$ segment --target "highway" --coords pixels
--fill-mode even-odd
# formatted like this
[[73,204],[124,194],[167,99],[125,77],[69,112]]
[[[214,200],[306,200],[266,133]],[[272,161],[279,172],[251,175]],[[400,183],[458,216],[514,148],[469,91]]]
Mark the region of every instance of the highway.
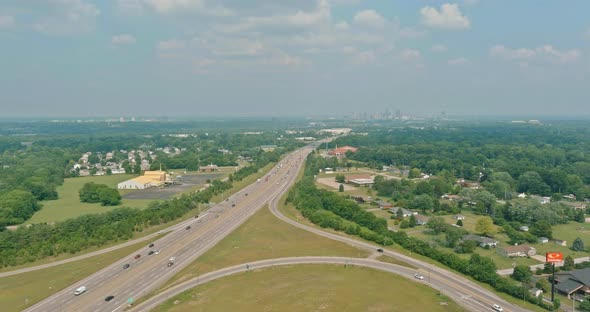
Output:
[[[246,271],[266,268],[274,266],[309,264],[335,264],[347,266],[351,265],[371,268],[395,274],[419,283],[424,283],[436,289],[470,311],[491,311],[491,304],[469,294],[469,290],[459,287],[451,287],[447,284],[446,279],[436,275],[429,277],[425,276],[425,280],[419,280],[414,277],[416,270],[408,267],[392,264],[370,259],[339,257],[291,257],[285,258],[269,259],[237,265],[210,272],[177,285],[162,292],[133,308],[129,310],[133,312],[148,311],[156,307],[165,301],[174,296],[199,285],[221,278]],[[506,309],[504,311],[514,311]]]
[[[294,182],[298,169],[311,149],[303,148],[288,155],[258,182],[252,184],[213,207],[196,219],[187,220],[164,237],[154,242],[154,247],[150,248],[147,246],[67,288],[32,306],[24,311],[122,311],[130,299],[134,301],[156,289],[230,233],[271,200],[280,197]],[[74,296],[75,289],[84,285],[88,291],[78,296]],[[160,250],[159,254],[148,255],[148,251]],[[115,296],[111,301],[104,301],[109,296]],[[122,268],[126,264],[130,265],[128,269]],[[170,261],[171,256],[176,259]],[[174,264],[168,266],[169,261]],[[136,255],[141,256],[135,260]]]

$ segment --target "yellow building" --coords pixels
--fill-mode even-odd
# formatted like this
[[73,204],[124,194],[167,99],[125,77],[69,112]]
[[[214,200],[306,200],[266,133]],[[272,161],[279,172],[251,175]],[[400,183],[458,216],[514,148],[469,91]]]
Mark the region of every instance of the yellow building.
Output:
[[143,176],[141,176],[122,182],[118,184],[118,189],[144,189],[164,185],[166,178],[166,171],[145,171]]

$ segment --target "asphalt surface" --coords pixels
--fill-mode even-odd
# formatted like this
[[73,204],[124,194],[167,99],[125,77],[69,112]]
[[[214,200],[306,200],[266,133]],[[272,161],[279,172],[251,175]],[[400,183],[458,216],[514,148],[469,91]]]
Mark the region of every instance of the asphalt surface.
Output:
[[[30,311],[122,311],[130,300],[134,301],[160,286],[230,233],[271,200],[280,196],[292,185],[296,177],[295,173],[301,165],[310,149],[306,148],[292,153],[285,158],[258,182],[254,183],[228,198],[223,202],[213,207],[196,219],[187,220],[183,225],[190,224],[190,230],[180,226],[164,237],[154,242],[154,248],[146,247],[128,256],[25,310]],[[75,289],[84,285],[88,291],[78,296],[74,296]],[[160,250],[159,254],[147,255],[150,250]],[[105,301],[106,296],[115,296],[111,301]],[[128,269],[122,269],[125,264],[131,265]],[[175,257],[175,261],[170,261],[170,257]],[[170,266],[166,266],[170,262],[174,263]],[[141,256],[135,260],[137,254]]]

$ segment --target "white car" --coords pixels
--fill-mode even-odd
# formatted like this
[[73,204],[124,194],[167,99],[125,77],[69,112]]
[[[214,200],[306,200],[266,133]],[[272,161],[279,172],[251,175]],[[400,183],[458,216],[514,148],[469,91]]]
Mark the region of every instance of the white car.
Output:
[[503,312],[503,308],[500,306],[496,304],[495,303],[492,307],[494,311]]
[[175,257],[173,256],[169,258],[169,261],[172,261],[170,262],[175,261]]
[[156,253],[154,254],[158,255],[160,252],[160,250],[158,250],[154,252]]
[[418,273],[417,273],[413,275],[415,276],[414,277],[420,280],[423,280],[424,279],[423,275],[422,275]]

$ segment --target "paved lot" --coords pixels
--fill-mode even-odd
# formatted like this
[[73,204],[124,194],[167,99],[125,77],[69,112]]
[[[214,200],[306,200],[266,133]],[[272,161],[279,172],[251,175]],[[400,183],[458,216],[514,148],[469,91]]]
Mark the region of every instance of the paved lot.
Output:
[[198,185],[204,184],[207,179],[216,179],[224,174],[219,173],[213,173],[209,174],[187,175],[181,175],[181,177],[176,179],[182,184],[178,185],[172,185],[161,188],[153,188],[142,190],[137,190],[126,194],[122,196],[125,199],[168,199],[179,193],[184,192]]

